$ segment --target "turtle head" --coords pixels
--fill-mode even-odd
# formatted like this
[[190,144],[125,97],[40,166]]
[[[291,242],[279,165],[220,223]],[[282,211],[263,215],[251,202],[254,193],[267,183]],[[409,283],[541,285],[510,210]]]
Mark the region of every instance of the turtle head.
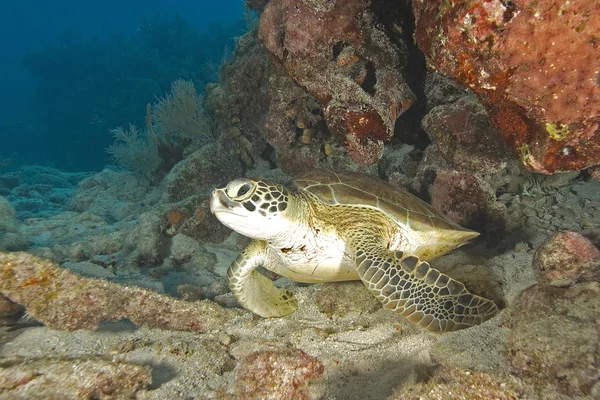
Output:
[[290,211],[294,198],[290,190],[282,185],[262,180],[241,178],[232,181],[224,188],[215,189],[211,196],[210,207],[213,214],[225,225],[241,234],[255,239],[268,240],[279,237],[290,229]]

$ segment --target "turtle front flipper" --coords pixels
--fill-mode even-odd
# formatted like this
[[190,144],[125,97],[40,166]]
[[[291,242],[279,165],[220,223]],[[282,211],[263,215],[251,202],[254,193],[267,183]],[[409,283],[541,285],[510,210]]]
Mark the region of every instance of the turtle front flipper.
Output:
[[258,315],[264,317],[279,317],[288,315],[294,312],[297,308],[297,304],[292,295],[289,291],[276,288],[271,280],[266,277],[255,270],[259,266],[268,261],[266,249],[266,242],[256,240],[251,242],[248,246],[237,258],[230,267],[227,273],[229,280],[229,285],[232,293],[240,305]]
[[410,321],[433,332],[444,332],[457,330],[477,325],[493,317],[498,311],[497,305],[491,300],[470,293],[463,284],[433,268],[426,262],[420,261],[418,257],[400,252],[391,252],[374,242],[364,238],[354,241],[354,258],[359,276],[371,293],[386,307],[399,313]]

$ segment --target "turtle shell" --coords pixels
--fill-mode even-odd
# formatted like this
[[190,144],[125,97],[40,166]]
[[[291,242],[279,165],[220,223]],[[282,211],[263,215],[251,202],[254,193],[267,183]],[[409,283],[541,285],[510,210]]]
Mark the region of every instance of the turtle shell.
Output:
[[[431,250],[429,256],[437,256],[477,236],[478,233],[461,227],[424,201],[402,189],[374,177],[356,173],[346,172],[342,173],[326,170],[312,170],[297,176],[294,180],[294,186],[299,189],[306,190],[314,195],[321,201],[329,205],[348,205],[363,206],[380,210],[405,229],[409,229],[412,234],[428,238],[429,246],[436,247],[435,251]],[[444,249],[438,249],[440,241],[445,242]],[[435,244],[431,242],[431,233],[436,237]]]

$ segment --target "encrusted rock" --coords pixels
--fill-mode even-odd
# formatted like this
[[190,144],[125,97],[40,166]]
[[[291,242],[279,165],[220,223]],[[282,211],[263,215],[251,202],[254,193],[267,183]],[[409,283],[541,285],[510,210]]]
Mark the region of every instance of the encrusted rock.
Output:
[[591,243],[587,238],[580,234],[575,232],[558,232],[551,237],[541,246],[537,250],[534,258],[533,265],[537,280],[541,283],[559,287],[569,286],[577,282],[588,281],[593,280],[600,281],[600,250]]
[[0,253],[0,292],[10,300],[25,307],[29,315],[51,328],[66,330],[95,329],[104,321],[115,321],[125,317],[136,324],[172,330],[203,332],[217,328],[235,315],[235,311],[223,309],[214,303],[207,301],[191,303],[169,297],[150,290],[134,287],[128,287],[98,279],[81,277],[46,260],[24,253]]

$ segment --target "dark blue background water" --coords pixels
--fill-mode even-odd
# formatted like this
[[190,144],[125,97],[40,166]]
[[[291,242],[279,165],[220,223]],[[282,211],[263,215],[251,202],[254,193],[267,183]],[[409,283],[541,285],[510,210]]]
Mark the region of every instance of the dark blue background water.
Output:
[[11,169],[23,164],[41,164],[68,170],[101,169],[108,159],[104,149],[112,140],[109,129],[130,123],[143,124],[145,104],[168,91],[170,82],[178,78],[192,79],[200,92],[207,81],[216,80],[225,49],[230,52],[234,47],[234,38],[242,34],[245,28],[243,0],[160,0],[133,1],[119,0],[91,1],[64,0],[52,1],[5,0],[0,2],[0,124],[0,159],[12,158]]

